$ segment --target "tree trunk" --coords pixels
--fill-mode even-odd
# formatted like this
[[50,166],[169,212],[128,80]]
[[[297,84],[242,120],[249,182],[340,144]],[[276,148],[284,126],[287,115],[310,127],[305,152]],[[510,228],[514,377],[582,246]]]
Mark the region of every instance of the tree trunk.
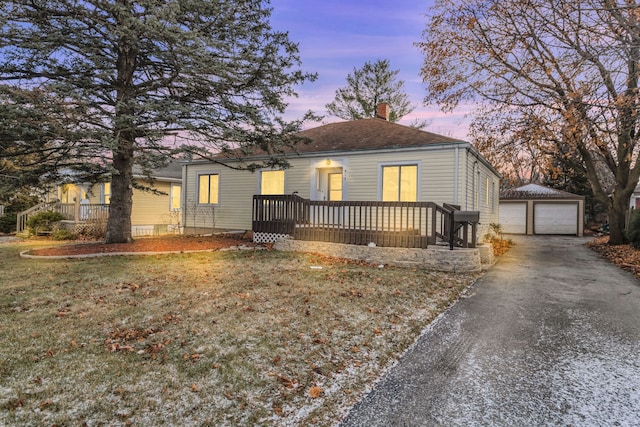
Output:
[[115,148],[113,152],[113,168],[111,186],[112,194],[105,243],[128,243],[132,241],[131,220],[133,197],[133,178],[134,148],[136,136],[135,113],[136,98],[133,79],[137,64],[137,36],[131,27],[132,14],[130,0],[117,0],[122,7],[116,17],[119,25],[123,29],[122,34],[118,41],[116,92],[116,100],[114,122],[114,132]]
[[608,206],[608,212],[610,232],[609,243],[611,245],[618,245],[627,244],[628,240],[625,233],[626,227],[626,217],[629,201],[629,197],[623,197],[625,196],[615,192],[610,198]]
[[111,187],[112,191],[105,243],[109,244],[114,243],[128,243],[133,241],[132,236],[131,222],[133,187],[132,189],[133,171],[133,142],[120,141],[121,148],[114,154],[113,164],[115,172],[112,174]]

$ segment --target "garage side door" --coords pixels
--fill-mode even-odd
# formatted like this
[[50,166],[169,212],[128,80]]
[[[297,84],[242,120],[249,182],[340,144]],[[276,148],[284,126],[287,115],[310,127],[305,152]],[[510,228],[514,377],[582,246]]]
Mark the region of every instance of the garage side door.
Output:
[[536,203],[534,206],[534,234],[578,235],[578,205],[573,203]]
[[500,203],[499,212],[499,222],[504,233],[513,234],[526,234],[526,202],[516,203]]

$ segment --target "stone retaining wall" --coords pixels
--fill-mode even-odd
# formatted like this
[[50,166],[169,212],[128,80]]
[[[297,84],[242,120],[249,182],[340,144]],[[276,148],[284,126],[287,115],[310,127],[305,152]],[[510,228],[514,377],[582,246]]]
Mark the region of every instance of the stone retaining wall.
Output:
[[273,247],[278,250],[288,251],[311,252],[331,256],[393,266],[420,268],[437,271],[456,272],[480,272],[483,268],[483,261],[486,261],[484,267],[493,263],[493,252],[490,245],[479,248],[456,248],[452,251],[447,247],[434,246],[426,249],[378,247],[321,242],[301,241],[288,238],[278,240]]

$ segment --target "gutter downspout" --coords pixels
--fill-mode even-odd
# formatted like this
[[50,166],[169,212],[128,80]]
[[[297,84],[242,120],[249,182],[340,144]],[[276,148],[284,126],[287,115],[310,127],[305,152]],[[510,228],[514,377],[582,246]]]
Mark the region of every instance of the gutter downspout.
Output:
[[459,185],[459,148],[457,145],[454,150],[454,200],[453,204],[458,205],[459,191],[458,187]]
[[187,226],[186,221],[187,218],[186,213],[186,206],[187,184],[187,173],[188,163],[184,163],[182,170],[181,201],[181,221],[183,229],[185,231]]
[[469,161],[469,150],[468,147],[465,151],[466,156],[465,157],[465,182],[464,203],[464,209],[466,210],[470,210],[468,209],[469,189],[469,165],[468,167]]

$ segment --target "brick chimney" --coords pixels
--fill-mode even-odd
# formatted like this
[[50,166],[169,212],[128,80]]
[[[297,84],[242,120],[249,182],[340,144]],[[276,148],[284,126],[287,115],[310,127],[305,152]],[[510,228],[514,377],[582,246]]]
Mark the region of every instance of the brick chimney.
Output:
[[386,103],[381,103],[377,105],[376,117],[384,120],[389,121],[389,105]]

